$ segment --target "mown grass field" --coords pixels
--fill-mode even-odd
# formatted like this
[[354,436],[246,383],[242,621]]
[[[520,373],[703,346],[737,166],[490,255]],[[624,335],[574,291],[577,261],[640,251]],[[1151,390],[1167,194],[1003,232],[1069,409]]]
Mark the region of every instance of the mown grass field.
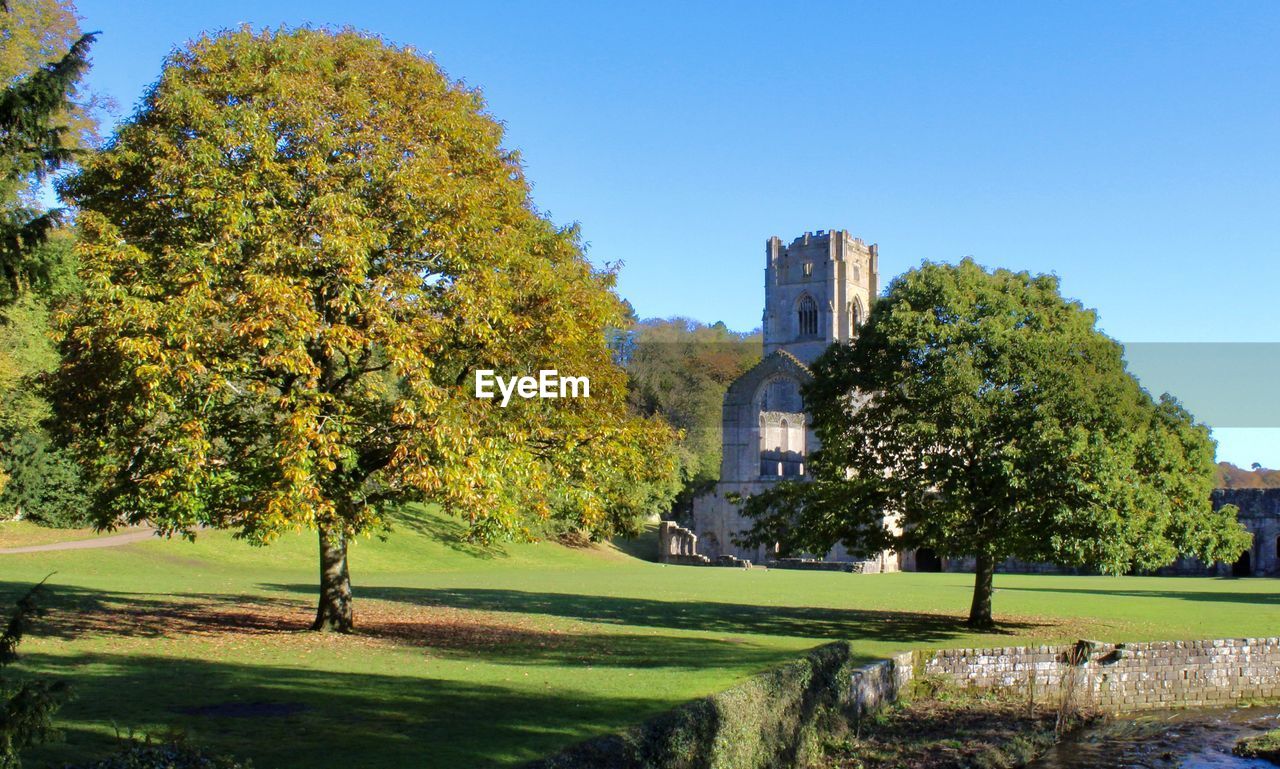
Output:
[[[998,576],[995,609],[1006,625],[1002,634],[972,635],[960,623],[970,600],[971,575],[929,574],[862,575],[679,567],[656,565],[611,546],[579,551],[550,544],[509,546],[500,552],[481,552],[459,541],[456,524],[424,512],[406,519],[388,540],[362,540],[351,553],[360,633],[349,638],[308,634],[317,569],[312,535],[297,535],[267,548],[253,548],[219,532],[204,532],[195,543],[159,540],[104,549],[0,555],[0,591],[5,602],[52,571],[53,609],[24,648],[22,671],[63,677],[73,683],[79,697],[60,714],[66,742],[30,753],[28,766],[58,766],[111,751],[117,734],[182,735],[191,742],[252,759],[259,769],[342,766],[439,767],[511,766],[717,690],[830,639],[853,639],[868,660],[905,648],[1060,641],[1083,637],[1116,640],[1275,635],[1280,627],[1280,582],[1264,579]],[[2,524],[0,532],[7,547],[50,536],[20,524]]]

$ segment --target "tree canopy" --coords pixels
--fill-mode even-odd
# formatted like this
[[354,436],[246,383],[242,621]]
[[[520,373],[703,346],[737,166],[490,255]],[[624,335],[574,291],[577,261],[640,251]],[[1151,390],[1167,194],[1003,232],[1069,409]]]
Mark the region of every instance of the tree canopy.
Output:
[[677,517],[688,514],[693,498],[707,489],[719,479],[722,440],[721,427],[723,397],[730,383],[760,360],[762,345],[759,333],[734,333],[722,323],[707,325],[691,319],[673,318],[640,320],[625,334],[616,339],[615,347],[629,375],[630,401],[634,410],[643,416],[659,416],[682,433],[676,449],[680,465],[680,485],[674,508]]
[[967,259],[956,266],[928,263],[893,280],[853,345],[834,345],[813,365],[815,380],[804,394],[822,447],[811,459],[812,484],[789,483],[746,501],[745,512],[756,519],[753,542],[779,542],[788,550],[823,552],[840,541],[856,552],[927,547],[948,558],[974,557],[976,576],[970,624],[991,625],[992,574],[997,563],[1010,558],[1096,568],[1108,574],[1160,567],[1183,553],[1210,561],[1235,558],[1251,541],[1230,507],[1212,510],[1214,445],[1207,430],[1169,396],[1154,400],[1126,370],[1120,345],[1097,330],[1095,314],[1061,296],[1056,277],[983,268]]
[[[620,324],[623,306],[612,291],[614,275],[587,262],[575,227],[557,228],[535,210],[517,154],[502,147],[502,126],[486,113],[480,94],[452,81],[429,59],[356,32],[302,29],[241,30],[200,39],[173,53],[136,114],[61,189],[81,210],[84,299],[65,320],[64,360],[56,381],[61,431],[95,472],[100,522],[152,520],[165,532],[191,533],[200,525],[226,527],[259,544],[301,526],[319,530],[322,590],[314,627],[349,631],[353,623],[346,553],[350,537],[385,526],[390,506],[430,500],[467,519],[476,538],[530,535],[532,521],[549,521],[602,536],[659,506],[645,481],[671,472],[668,427],[627,413],[625,373],[611,362],[604,329]],[[477,368],[513,376],[548,369],[591,378],[590,398],[515,399],[505,408],[473,396]]]

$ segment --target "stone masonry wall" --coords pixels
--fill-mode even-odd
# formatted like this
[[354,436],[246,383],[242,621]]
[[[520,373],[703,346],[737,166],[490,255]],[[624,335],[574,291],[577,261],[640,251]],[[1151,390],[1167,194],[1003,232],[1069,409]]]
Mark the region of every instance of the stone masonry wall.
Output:
[[[1029,693],[1037,701],[1060,702],[1066,687],[1073,687],[1077,704],[1118,711],[1198,706],[1223,706],[1243,700],[1280,698],[1280,638],[1250,638],[1198,641],[1176,641],[1118,644],[1083,642],[1076,646],[1054,646],[940,650],[918,654],[914,670],[929,675],[941,675],[964,687]],[[1070,666],[1067,660],[1078,647],[1086,651],[1084,663]]]
[[1066,683],[1074,680],[1074,703],[1116,711],[1203,706],[1228,706],[1239,701],[1280,698],[1280,638],[1116,644],[1081,642],[1075,645],[914,651],[858,667],[852,645],[842,641],[815,648],[803,659],[769,670],[727,690],[685,705],[623,731],[590,739],[555,755],[526,764],[524,769],[688,769],[692,767],[732,767],[742,769],[805,765],[805,746],[819,743],[826,716],[837,711],[857,720],[896,700],[913,679],[922,675],[939,676],[966,688],[1031,694],[1037,702],[1060,705]]
[[912,680],[914,673],[913,661],[914,655],[910,652],[896,654],[890,658],[864,666],[853,672],[851,683],[851,705],[854,716],[858,717],[876,712],[882,707],[895,701],[904,687]]

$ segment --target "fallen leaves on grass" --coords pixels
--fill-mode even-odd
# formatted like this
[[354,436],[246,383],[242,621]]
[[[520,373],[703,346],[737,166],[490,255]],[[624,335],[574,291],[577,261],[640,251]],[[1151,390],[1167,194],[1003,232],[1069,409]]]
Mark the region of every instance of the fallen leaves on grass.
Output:
[[364,599],[357,608],[357,632],[349,636],[307,632],[313,607],[300,601],[262,600],[247,596],[230,596],[221,599],[204,597],[164,601],[107,599],[84,604],[80,608],[56,612],[45,624],[40,635],[68,638],[83,637],[140,639],[157,638],[196,638],[216,642],[233,642],[271,638],[311,646],[344,645],[403,646],[470,651],[503,647],[536,648],[554,645],[566,634],[555,628],[540,626],[526,616],[442,606],[422,606]]

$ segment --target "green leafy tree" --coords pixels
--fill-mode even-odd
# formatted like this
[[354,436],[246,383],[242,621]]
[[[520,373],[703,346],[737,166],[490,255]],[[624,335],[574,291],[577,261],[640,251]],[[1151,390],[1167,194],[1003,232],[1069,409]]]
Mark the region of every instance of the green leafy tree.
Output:
[[790,483],[746,501],[745,511],[756,518],[752,542],[780,542],[786,549],[824,552],[839,541],[860,552],[928,547],[945,557],[975,557],[975,584],[969,624],[991,627],[992,574],[1007,557],[1096,568],[1108,573],[1158,568],[1183,553],[1209,561],[1234,559],[1251,541],[1232,508],[1211,509],[1215,448],[1207,430],[1167,395],[1156,402],[1125,369],[1120,345],[1097,330],[1095,314],[1061,297],[1056,277],[985,269],[967,259],[957,266],[927,264],[894,280],[854,344],[833,346],[814,364],[815,380],[805,394],[822,448],[811,459],[812,484]]
[[[625,373],[611,362],[604,331],[622,321],[612,273],[596,271],[584,257],[576,228],[557,229],[533,208],[517,154],[502,148],[502,126],[486,113],[479,93],[452,82],[428,59],[355,32],[241,30],[199,40],[171,55],[158,82],[104,152],[86,161],[61,189],[80,209],[83,298],[65,322],[64,362],[55,380],[60,431],[94,469],[100,523],[149,520],[165,532],[191,534],[201,525],[231,528],[256,544],[305,526],[318,531],[321,569],[315,629],[349,631],[354,627],[347,550],[353,536],[384,527],[390,506],[431,500],[468,520],[474,537],[527,536],[546,522],[603,536],[626,527],[656,504],[645,482],[670,472],[668,427],[627,413]],[[474,396],[474,372],[483,368],[510,376],[548,369],[590,378],[590,398],[513,399],[507,407]]]
[[40,381],[59,364],[52,323],[53,307],[76,293],[78,285],[74,273],[73,237],[65,228],[53,232],[49,240],[35,249],[38,259],[52,267],[44,284],[0,307],[0,472],[8,475],[8,481],[0,490],[0,516],[19,517],[54,526],[82,526],[88,522],[86,494],[79,467],[67,451],[53,444],[44,423],[53,413]]
[[677,516],[688,515],[693,499],[718,480],[721,456],[721,426],[723,398],[729,384],[760,360],[762,347],[759,333],[742,334],[730,331],[723,323],[707,325],[685,318],[649,319],[635,323],[629,334],[615,342],[615,348],[622,355],[630,380],[630,400],[634,409],[642,415],[660,417],[682,433],[675,449],[680,464],[679,489],[674,505]]
[[25,748],[48,740],[56,734],[51,718],[68,698],[69,690],[64,682],[30,679],[15,684],[6,680],[3,674],[18,658],[17,648],[36,620],[45,613],[38,601],[44,588],[42,583],[32,588],[18,600],[0,637],[0,769],[18,769],[21,765],[19,754]]

